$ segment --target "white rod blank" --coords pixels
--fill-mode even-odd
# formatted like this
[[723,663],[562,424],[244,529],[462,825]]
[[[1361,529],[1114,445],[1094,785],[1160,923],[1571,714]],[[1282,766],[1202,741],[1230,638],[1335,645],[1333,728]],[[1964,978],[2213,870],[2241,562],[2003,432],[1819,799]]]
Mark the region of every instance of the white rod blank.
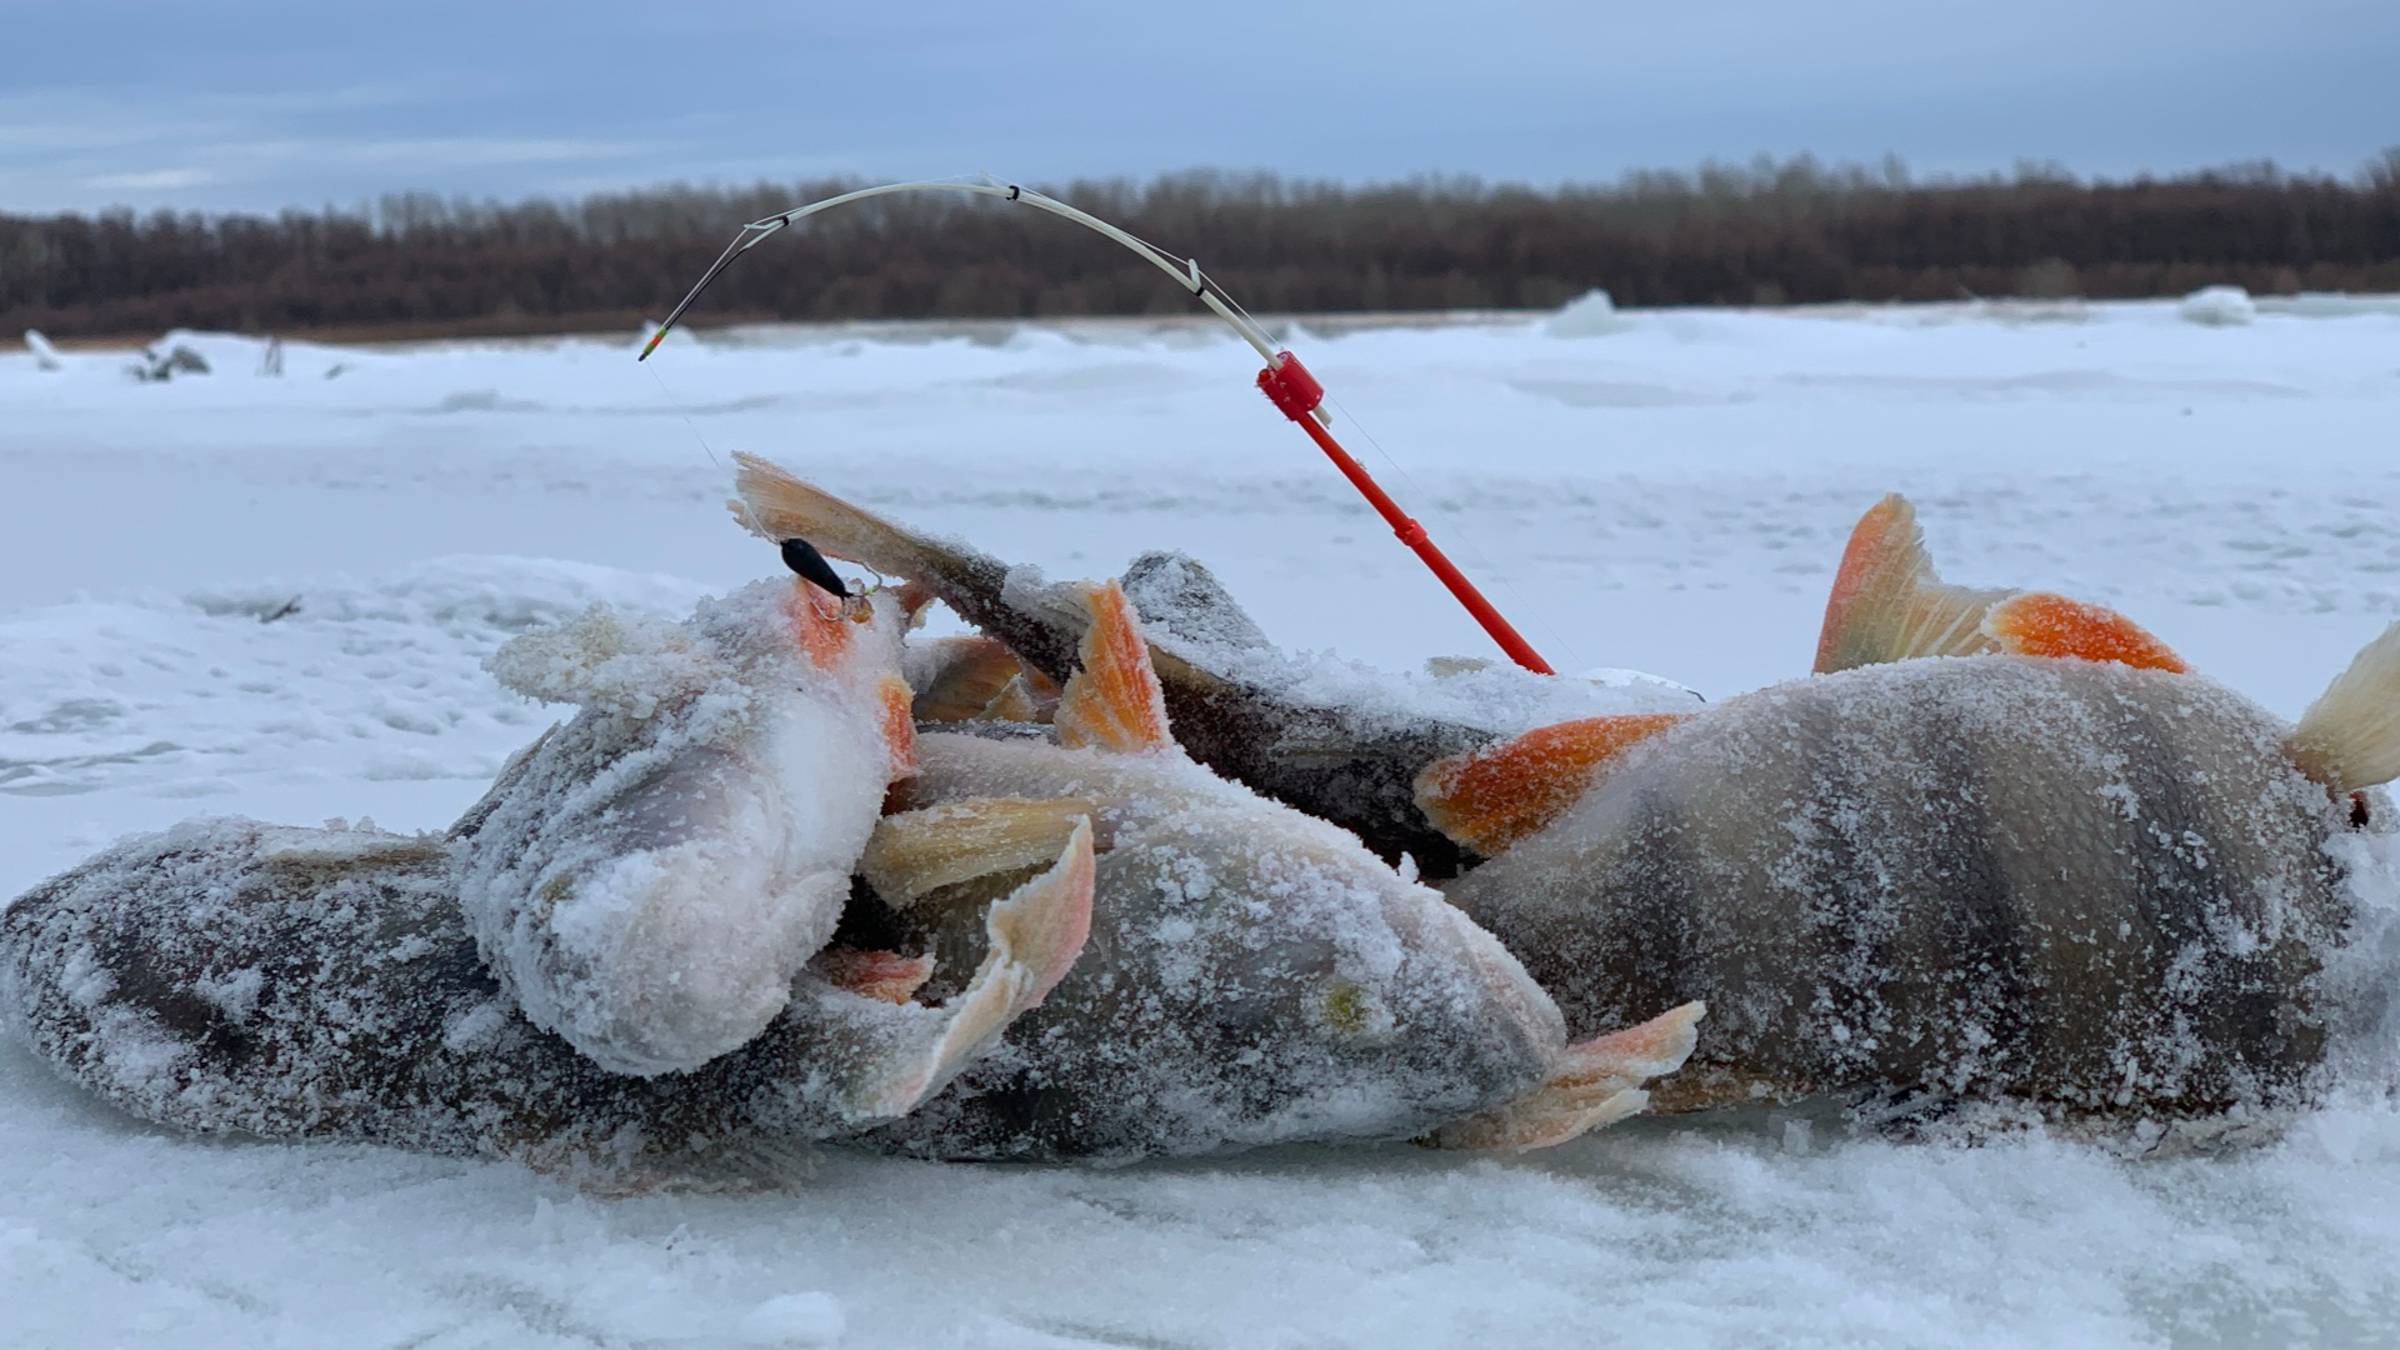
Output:
[[1194,259],[1176,257],[1114,225],[1042,193],[987,177],[985,181],[927,180],[869,186],[810,203],[748,223],[653,335],[638,359],[646,359],[707,286],[739,256],[807,217],[846,204],[885,195],[920,192],[954,192],[1019,202],[1080,225],[1114,241],[1153,264],[1222,319],[1270,364],[1276,359],[1276,348],[1248,314],[1222,296]]

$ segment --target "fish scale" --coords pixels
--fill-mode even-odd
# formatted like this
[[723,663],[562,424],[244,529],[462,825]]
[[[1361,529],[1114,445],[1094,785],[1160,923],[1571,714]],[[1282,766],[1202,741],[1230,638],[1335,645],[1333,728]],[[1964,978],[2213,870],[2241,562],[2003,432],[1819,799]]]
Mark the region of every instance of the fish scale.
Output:
[[[2271,1109],[2306,1090],[2325,1051],[2315,989],[2322,956],[2341,940],[2351,909],[2325,844],[2348,820],[2280,751],[2285,728],[2254,705],[2198,677],[2086,662],[1990,656],[1859,668],[1729,701],[1644,743],[1607,768],[1576,808],[1448,888],[1452,899],[1509,945],[1559,1001],[1573,1033],[1617,1022],[1627,1000],[1707,999],[1715,1013],[1684,1078],[1661,1085],[1660,1104],[1698,1108],[1748,1096],[1896,1092],[2032,1100],[2073,1115],[2201,1115]],[[1784,829],[1788,802],[1808,802],[1815,840]]]

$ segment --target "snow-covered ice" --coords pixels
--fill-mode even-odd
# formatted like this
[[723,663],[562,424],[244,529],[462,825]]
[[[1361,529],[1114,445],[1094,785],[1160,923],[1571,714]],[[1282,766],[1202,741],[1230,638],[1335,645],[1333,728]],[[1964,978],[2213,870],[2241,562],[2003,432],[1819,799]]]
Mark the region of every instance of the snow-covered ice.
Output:
[[[827,1153],[804,1185],[784,1194],[591,1196],[525,1170],[367,1149],[189,1142],[111,1115],[0,1044],[0,1344],[382,1345],[1401,1345],[1535,1337],[1563,1344],[2378,1344],[2400,1334],[2400,1131],[2389,1026],[2371,1026],[2348,1093],[2259,1151],[2143,1164],[2040,1138],[1959,1150],[1855,1139],[1835,1119],[1780,1112],[1625,1124],[1555,1152],[1503,1163],[1395,1148],[1111,1170],[948,1167]],[[498,688],[479,665],[507,637],[602,601],[667,617],[778,564],[722,516],[730,449],[759,450],[874,508],[1063,576],[1111,574],[1141,550],[1172,546],[1207,562],[1277,642],[1400,667],[1487,650],[1480,634],[1254,391],[1246,350],[1205,330],[1098,324],[1027,328],[744,330],[671,346],[637,367],[630,338],[330,350],[288,343],[280,378],[241,340],[184,335],[213,373],[138,385],[119,354],[0,355],[0,896],[11,896],[124,833],[207,812],[412,829],[447,823],[552,714]],[[1842,540],[1859,512],[1889,489],[1915,497],[1945,577],[1971,584],[2052,587],[2122,607],[2207,672],[2290,717],[2400,608],[2400,305],[2381,299],[2259,300],[2247,325],[2197,325],[2162,304],[1623,312],[1588,337],[1525,322],[1315,333],[1301,349],[1336,401],[1336,426],[1560,669],[1648,669],[1718,697],[1803,671]],[[2392,858],[2365,858],[2362,901],[2400,909]],[[2380,993],[2400,945],[2379,934],[2351,978]]]

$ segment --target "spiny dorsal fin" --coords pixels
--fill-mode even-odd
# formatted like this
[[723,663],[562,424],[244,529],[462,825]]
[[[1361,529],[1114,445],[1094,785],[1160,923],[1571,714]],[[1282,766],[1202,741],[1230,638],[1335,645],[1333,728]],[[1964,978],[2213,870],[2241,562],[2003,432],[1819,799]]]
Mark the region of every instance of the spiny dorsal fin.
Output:
[[2352,791],[2400,779],[2400,623],[2396,623],[2358,653],[2352,662],[2306,710],[2286,744],[2295,762],[2310,777],[2337,791]]
[[2173,673],[2188,673],[2189,666],[2157,637],[2112,609],[2045,592],[2027,592],[2002,600],[1987,612],[1979,628],[1997,650],[2016,655],[2055,657],[2110,662]]
[[1126,752],[1154,751],[1173,747],[1161,687],[1151,663],[1150,651],[1122,587],[1113,580],[1086,588],[1083,598],[1091,617],[1079,647],[1079,668],[1065,686],[1054,720],[1063,746],[1096,746]]
[[965,799],[883,817],[870,837],[859,861],[859,872],[882,899],[895,908],[906,908],[931,892],[966,880],[1051,861],[1095,807],[1083,798],[1048,799],[989,797]]
[[1416,800],[1429,821],[1453,840],[1489,857],[1551,822],[1587,793],[1599,767],[1633,745],[1692,715],[1672,713],[1598,716],[1537,728],[1510,740],[1439,760],[1420,773],[1415,784]]
[[1955,587],[1941,582],[1932,567],[1912,505],[1895,493],[1871,508],[1853,530],[1829,598],[1814,669],[1820,674],[1925,656],[1974,654],[1996,650],[1980,628],[1985,612],[2012,592]]
[[1815,667],[1818,674],[1916,658],[1994,653],[2113,662],[2181,674],[2189,668],[2166,644],[2116,611],[2053,593],[1969,588],[1942,583],[1934,572],[1911,504],[1895,493],[1870,510],[1853,531],[1829,599]]

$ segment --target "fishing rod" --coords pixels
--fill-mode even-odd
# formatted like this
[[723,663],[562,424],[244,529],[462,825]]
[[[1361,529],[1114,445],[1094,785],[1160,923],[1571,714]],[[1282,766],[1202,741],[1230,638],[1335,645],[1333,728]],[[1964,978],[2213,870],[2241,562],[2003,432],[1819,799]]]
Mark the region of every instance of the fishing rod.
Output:
[[1255,381],[1273,405],[1303,430],[1341,473],[1493,639],[1518,665],[1541,675],[1555,672],[1432,540],[1423,525],[1405,513],[1331,434],[1331,415],[1323,406],[1325,388],[1289,349],[1280,349],[1242,308],[1225,296],[1194,259],[1173,255],[1112,224],[1037,191],[986,176],[982,181],[930,180],[885,184],[853,190],[747,223],[646,343],[636,360],[646,360],[710,284],[744,254],[807,217],[840,206],[880,196],[922,192],[951,192],[990,197],[1028,206],[1069,220],[1112,240],[1153,264],[1231,327],[1265,362]]

